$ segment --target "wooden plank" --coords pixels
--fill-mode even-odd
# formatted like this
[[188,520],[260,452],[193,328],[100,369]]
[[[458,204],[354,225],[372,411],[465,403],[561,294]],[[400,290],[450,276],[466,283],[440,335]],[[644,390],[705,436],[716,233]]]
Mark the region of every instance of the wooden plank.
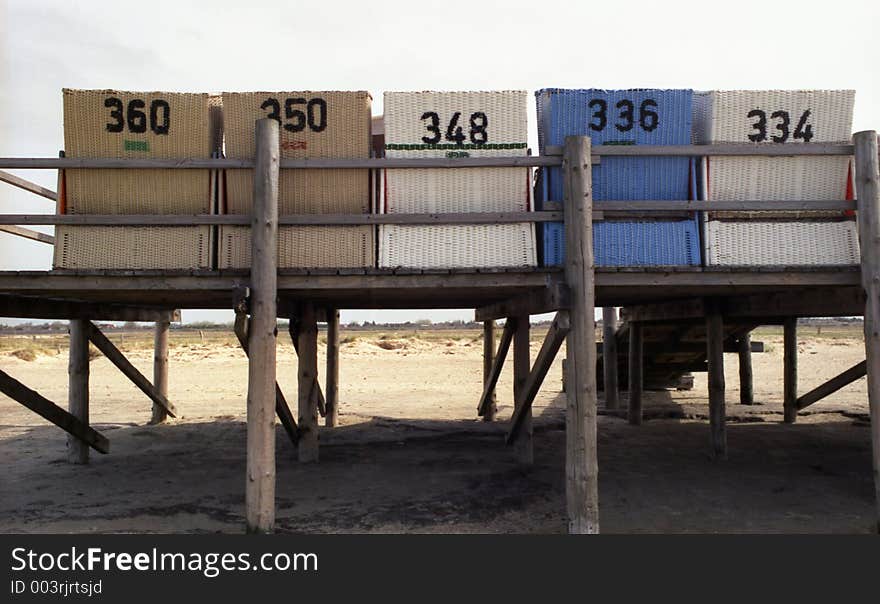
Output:
[[[509,318],[507,322],[515,322],[515,328],[513,336],[513,377],[514,413],[513,418],[521,424],[512,442],[517,459],[521,464],[530,465],[534,463],[532,414],[530,407],[520,410],[527,397],[525,391],[531,367],[530,352],[530,323],[528,314]],[[523,417],[516,419],[519,412]]]
[[[50,294],[58,297],[73,292],[111,291],[116,292],[136,291],[145,304],[149,303],[151,293],[185,291],[222,293],[222,308],[228,308],[229,291],[248,279],[241,271],[167,271],[80,270],[76,271],[0,271],[0,292],[20,292]],[[681,290],[687,290],[691,296],[712,286],[731,294],[746,287],[783,289],[795,288],[799,291],[808,287],[851,287],[860,285],[859,271],[842,268],[827,268],[821,271],[806,270],[799,267],[764,271],[749,270],[677,272],[673,271],[611,272],[596,272],[596,286],[627,305],[632,305],[625,297],[632,295],[632,288],[649,292],[654,299],[660,296],[681,297]],[[465,289],[491,292],[500,288],[541,288],[560,281],[559,273],[554,271],[527,271],[481,272],[476,271],[415,274],[374,273],[333,275],[283,272],[278,276],[278,287],[285,296],[294,297],[297,292],[323,290],[369,290],[372,296],[376,290],[430,290],[432,300],[441,298],[441,289]]]
[[254,210],[251,231],[250,307],[251,317],[248,333],[249,362],[248,367],[247,423],[246,524],[247,533],[269,533],[274,530],[275,514],[275,444],[277,281],[277,252],[279,161],[279,123],[273,120],[265,118],[256,121],[256,152],[254,178]]
[[605,402],[605,408],[609,410],[615,410],[619,408],[618,358],[617,343],[617,310],[613,307],[603,307],[603,338],[602,347],[603,369],[603,386]]
[[637,322],[665,322],[686,319],[701,319],[705,317],[705,309],[702,299],[692,299],[688,300],[678,300],[667,302],[628,306],[622,309],[621,318],[626,321]]
[[10,184],[16,187],[27,191],[54,202],[58,200],[56,192],[10,173],[0,170],[0,181]]
[[[737,349],[739,365],[740,397],[740,403],[746,405],[754,405],[752,360],[753,344],[760,344],[751,342],[750,334],[746,333],[737,340]],[[763,346],[761,348],[763,352]]]
[[[293,416],[286,399],[276,380],[275,387],[275,411],[289,439],[296,447],[298,440],[298,430],[296,422]],[[234,330],[240,345],[246,356],[249,356],[248,352],[249,330],[249,321],[246,313],[237,309],[234,322]]]
[[[168,354],[170,323],[166,321],[160,321],[155,323],[154,334],[154,340],[153,385],[158,393],[167,400],[168,394]],[[153,401],[150,424],[156,424],[164,422],[167,417],[167,411],[160,405]]]
[[479,401],[477,412],[479,416],[485,417],[493,398],[493,395],[511,344],[516,326],[515,322],[507,321],[503,329],[497,352],[494,359],[491,371],[488,378],[484,380],[484,388]]
[[339,403],[339,352],[340,348],[339,327],[339,309],[327,309],[327,321],[326,386],[325,423],[326,427],[334,427],[338,425]]
[[55,240],[53,236],[48,234],[18,226],[10,225],[0,225],[0,231],[27,239],[48,244],[54,244]]
[[783,370],[784,388],[784,423],[795,423],[797,414],[797,318],[787,318],[784,323],[783,331],[784,347],[784,366]]
[[[89,322],[81,320],[71,320],[69,324],[69,355],[68,372],[69,376],[68,407],[69,415],[77,420],[80,426],[85,428],[89,428],[89,376],[90,370],[89,347]],[[68,430],[67,447],[67,458],[69,463],[78,464],[87,464],[89,460],[89,447],[91,443],[83,438],[86,434],[81,428],[78,435]]]
[[643,212],[650,212],[656,214],[662,212],[725,211],[773,212],[782,211],[843,211],[855,209],[855,202],[844,200],[815,200],[775,201],[771,203],[757,200],[713,201],[676,201],[654,200],[641,200],[637,201],[603,201],[594,203],[594,210],[604,214],[637,215]]
[[314,390],[318,384],[317,369],[317,323],[315,319],[315,310],[313,304],[305,303],[302,308],[297,334],[298,344],[298,379],[299,441],[298,445],[299,461],[303,463],[319,462],[318,429],[318,412]]
[[[705,343],[696,341],[674,342],[670,341],[654,342],[644,342],[644,348],[646,356],[659,355],[664,356],[673,354],[694,353],[699,353],[704,354],[706,349]],[[728,335],[724,342],[724,353],[740,353],[740,348],[739,339]],[[750,341],[749,346],[751,353],[761,353],[765,351],[765,346],[763,341]]]
[[562,284],[553,284],[546,288],[529,292],[509,299],[486,306],[480,307],[475,310],[475,321],[482,322],[513,316],[519,316],[523,314],[540,314],[568,308],[570,300],[569,289]]
[[[410,225],[451,224],[497,224],[559,222],[564,218],[561,212],[474,212],[467,213],[373,214],[299,214],[279,216],[278,224],[315,226],[322,225],[372,225],[387,224]],[[252,219],[249,215],[241,214],[158,215],[66,214],[0,214],[0,225],[84,225],[107,226],[175,226],[214,225],[249,225]]]
[[549,329],[534,364],[518,394],[518,398],[515,402],[515,409],[506,439],[508,445],[516,440],[524,424],[524,420],[531,412],[533,402],[556,356],[570,329],[570,320],[568,311],[559,311]]
[[158,390],[138,369],[133,366],[119,349],[91,322],[87,322],[88,338],[103,355],[110,361],[144,393],[148,397],[157,405],[164,409],[172,417],[176,417],[176,407],[163,395]]
[[[757,145],[735,144],[689,145],[662,146],[658,145],[612,145],[593,147],[593,154],[601,157],[618,156],[663,156],[674,157],[729,156],[782,156],[853,155],[855,146],[832,143],[812,143],[808,145]],[[544,153],[545,156],[556,156],[564,154],[559,146],[547,146]]]
[[643,339],[644,325],[638,322],[629,322],[628,379],[628,393],[629,397],[628,412],[628,422],[633,425],[641,425],[643,416],[642,405],[644,382],[644,362]]
[[[499,167],[529,167],[558,166],[562,162],[559,158],[544,156],[506,156],[508,157],[431,158],[315,159],[281,159],[279,165],[280,169],[319,169],[450,168]],[[183,159],[109,158],[0,158],[0,168],[11,169],[201,169],[214,170],[237,169],[253,169],[255,164],[251,159],[207,159],[193,158]]]
[[[23,384],[9,375],[4,371],[0,370],[0,392],[38,414],[45,419],[70,434],[75,442],[82,445],[86,452],[90,447],[101,453],[108,454],[110,446],[108,439],[77,417]],[[85,463],[78,454],[74,463]],[[68,447],[68,455],[72,453],[73,449]]]
[[565,196],[565,227],[566,249],[565,279],[571,291],[570,330],[567,340],[566,473],[566,495],[569,534],[599,533],[597,433],[597,396],[596,379],[597,359],[595,341],[595,284],[592,231],[591,145],[589,137],[566,137],[563,170],[563,181]]
[[797,410],[801,410],[836,392],[846,386],[856,381],[867,374],[867,361],[863,361],[832,378],[805,394],[797,398],[796,406]]
[[876,510],[876,529],[880,533],[880,161],[878,157],[877,131],[864,131],[854,134],[855,154],[856,195],[858,200],[858,220],[861,255],[861,279],[866,296],[864,328],[865,339],[868,395],[871,420],[872,452]]
[[847,316],[863,314],[865,299],[864,290],[859,286],[853,286],[821,291],[806,289],[790,292],[769,292],[757,295],[731,297],[724,300],[724,316],[730,319],[741,317],[754,318],[773,318],[803,316]]
[[86,319],[112,321],[137,321],[144,322],[167,321],[180,321],[180,310],[156,309],[116,304],[92,303],[75,300],[62,300],[31,296],[16,296],[0,294],[0,316],[7,317],[45,319]]
[[[483,324],[484,328],[483,333],[483,382],[484,392],[490,383],[494,364],[496,346],[495,327],[495,320],[486,320]],[[483,420],[489,422],[494,421],[497,413],[497,401],[495,387],[493,383],[487,393],[487,399],[485,407],[485,412],[482,414]]]
[[715,304],[710,304],[706,319],[709,398],[710,432],[711,449],[713,456],[717,459],[726,459],[727,455],[725,388],[725,381],[723,361],[723,351],[724,331],[722,314]]

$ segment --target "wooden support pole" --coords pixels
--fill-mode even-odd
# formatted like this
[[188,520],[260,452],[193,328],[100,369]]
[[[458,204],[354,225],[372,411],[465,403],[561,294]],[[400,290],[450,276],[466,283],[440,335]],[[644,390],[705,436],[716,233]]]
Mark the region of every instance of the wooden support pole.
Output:
[[[275,387],[276,405],[275,409],[277,415],[291,442],[296,446],[298,441],[298,430],[297,425],[284,395],[276,380]],[[249,356],[248,351],[248,342],[249,320],[245,312],[237,309],[235,314],[234,331],[241,346],[246,356]]]
[[317,370],[317,324],[314,304],[305,302],[302,307],[297,333],[298,337],[298,412],[299,440],[298,445],[299,461],[305,463],[315,462],[319,461],[318,430],[318,418],[317,399],[315,395],[315,389],[318,385]]
[[603,356],[603,382],[605,402],[605,408],[609,410],[615,410],[619,408],[618,359],[616,335],[617,327],[617,311],[615,307],[603,307],[603,342],[602,346]]
[[[70,321],[69,328],[70,333],[69,352],[69,378],[68,411],[82,426],[89,427],[89,322],[79,319]],[[68,462],[76,464],[87,464],[89,460],[89,446],[80,438],[70,435],[67,439],[67,452]]]
[[[316,373],[316,382],[313,391],[313,395],[318,412],[321,417],[326,417],[326,404],[325,397]],[[300,353],[299,346],[299,317],[291,317],[289,324],[289,332],[293,347],[297,357]],[[320,315],[322,311],[320,308],[314,307],[315,317],[316,322],[320,320]],[[301,306],[296,312],[301,312]]]
[[246,506],[247,533],[268,533],[274,531],[275,511],[275,414],[277,291],[277,244],[279,157],[279,123],[270,119],[256,120],[256,155],[254,175],[254,204],[251,229],[251,320],[248,336],[249,361],[248,366]]
[[[48,421],[59,427],[87,447],[91,447],[102,453],[109,453],[109,440],[98,432],[67,411],[26,386],[0,369],[0,391],[12,399],[38,414]],[[74,463],[81,463],[78,458]]]
[[599,533],[597,434],[597,391],[596,382],[597,354],[595,338],[595,295],[592,223],[591,145],[589,137],[567,137],[565,141],[563,165],[565,236],[566,245],[565,279],[571,293],[570,330],[567,338],[566,419],[566,495],[570,534]]
[[711,448],[713,455],[716,459],[726,459],[727,455],[725,388],[725,382],[723,358],[723,344],[724,340],[723,319],[720,309],[714,304],[708,304],[706,320],[707,342],[708,374],[709,398],[710,432]]
[[494,421],[497,413],[497,399],[494,384],[490,384],[496,347],[495,342],[495,319],[484,321],[483,340],[483,379],[484,389],[487,399],[483,415],[483,420],[489,422]]
[[859,235],[861,254],[861,277],[866,296],[864,319],[868,395],[871,420],[872,452],[877,520],[876,529],[880,533],[880,161],[878,157],[878,140],[876,131],[864,131],[854,134],[856,185]]
[[487,412],[491,399],[490,395],[494,392],[510,347],[515,329],[515,322],[508,320],[503,329],[497,352],[494,358],[493,363],[489,377],[485,382],[483,391],[477,409],[478,415],[483,416]]
[[176,417],[176,407],[162,394],[158,390],[124,355],[92,322],[86,321],[88,337],[92,344],[146,395],[157,405],[163,408],[168,415]]
[[569,313],[563,310],[558,312],[547,334],[533,366],[519,394],[520,398],[515,401],[515,409],[506,441],[508,444],[515,442],[523,423],[524,418],[531,413],[532,404],[555,358],[557,353],[570,329],[570,320]]
[[[168,355],[170,323],[166,321],[161,321],[155,323],[154,342],[154,360],[153,385],[158,393],[167,400],[168,392]],[[167,413],[164,407],[153,401],[152,411],[151,424],[156,424],[164,422],[167,417]]]
[[863,361],[837,375],[797,399],[797,410],[801,410],[836,392],[844,387],[866,375],[867,371],[867,361]]
[[521,425],[513,442],[517,458],[522,464],[532,464],[534,460],[532,415],[530,407],[520,412],[520,407],[525,399],[525,390],[531,367],[530,352],[530,323],[528,315],[519,315],[521,316],[508,318],[508,322],[514,321],[515,329],[513,336],[513,355],[514,385],[513,389],[514,401],[514,418],[521,414],[518,420]]
[[748,405],[754,404],[752,361],[752,343],[749,333],[744,333],[737,341],[737,348],[739,364],[740,400],[741,404]]
[[628,393],[629,397],[628,414],[628,422],[633,425],[641,425],[643,416],[642,407],[642,402],[644,383],[643,324],[639,322],[629,322],[629,331],[628,370]]
[[325,424],[328,428],[338,426],[339,402],[339,313],[339,309],[328,309],[327,314],[327,330],[326,377]]
[[783,325],[784,333],[784,423],[795,423],[797,414],[797,318],[786,318]]

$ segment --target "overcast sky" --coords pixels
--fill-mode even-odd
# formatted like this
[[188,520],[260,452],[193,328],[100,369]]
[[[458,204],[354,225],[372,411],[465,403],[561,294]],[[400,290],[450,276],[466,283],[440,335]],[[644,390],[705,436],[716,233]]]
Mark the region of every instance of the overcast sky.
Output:
[[[383,90],[536,89],[546,87],[660,87],[706,89],[849,88],[857,90],[853,130],[880,129],[880,49],[875,35],[880,29],[880,3],[876,0],[839,0],[827,3],[772,0],[701,1],[621,0],[555,2],[525,1],[483,2],[472,0],[370,2],[221,0],[207,2],[163,1],[110,3],[94,1],[0,0],[0,156],[55,156],[63,144],[61,87],[183,91],[367,89],[374,95],[373,114],[381,114]],[[49,269],[51,247],[0,234],[1,269]],[[342,320],[388,320],[470,318],[471,311],[348,312]],[[52,203],[0,184],[0,212],[53,212]],[[55,174],[30,171],[20,174],[55,189]],[[530,112],[530,144],[538,148],[533,103]],[[225,316],[189,312],[184,318],[226,320]]]

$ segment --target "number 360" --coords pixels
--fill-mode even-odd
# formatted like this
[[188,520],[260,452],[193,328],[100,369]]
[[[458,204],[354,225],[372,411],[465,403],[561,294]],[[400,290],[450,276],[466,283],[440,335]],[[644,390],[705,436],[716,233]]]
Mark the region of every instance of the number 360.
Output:
[[[116,122],[108,122],[105,129],[109,132],[118,133],[123,131],[126,125],[131,133],[144,133],[147,129],[147,115],[144,110],[147,106],[143,99],[133,99],[125,106],[122,100],[116,97],[107,97],[104,102],[104,106],[111,109],[110,116]],[[149,112],[149,126],[151,131],[158,135],[168,135],[170,127],[170,107],[168,102],[162,99],[155,99],[150,103]]]

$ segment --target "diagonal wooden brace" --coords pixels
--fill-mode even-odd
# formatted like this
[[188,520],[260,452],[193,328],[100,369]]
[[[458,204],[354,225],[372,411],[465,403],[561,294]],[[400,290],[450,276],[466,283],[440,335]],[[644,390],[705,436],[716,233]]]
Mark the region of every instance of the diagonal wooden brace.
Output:
[[532,404],[539,390],[541,385],[570,329],[569,311],[559,311],[556,316],[547,334],[530,373],[521,392],[521,399],[516,401],[515,410],[506,439],[507,444],[512,443],[516,437],[527,411],[531,409]]
[[[296,445],[299,437],[296,423],[285,397],[276,381],[275,388],[276,403],[275,409],[281,423],[292,443]],[[235,334],[245,355],[248,356],[248,326],[249,320],[246,313],[242,311],[236,306],[234,329]]]
[[145,394],[154,402],[161,407],[172,417],[176,417],[176,409],[172,403],[154,387],[152,383],[131,364],[121,351],[101,332],[99,328],[89,321],[88,326],[88,336],[90,341],[100,351],[127,377]]
[[515,329],[512,321],[505,322],[505,324],[489,376],[484,385],[484,388],[478,404],[477,412],[479,416],[484,416],[492,401],[492,393],[494,392],[513,338]]
[[848,369],[817,387],[797,399],[796,404],[797,410],[801,410],[809,406],[830,395],[867,374],[867,361],[863,361]]
[[109,442],[107,438],[59,406],[0,370],[0,391],[12,399],[28,408],[97,451],[104,454],[109,453]]

